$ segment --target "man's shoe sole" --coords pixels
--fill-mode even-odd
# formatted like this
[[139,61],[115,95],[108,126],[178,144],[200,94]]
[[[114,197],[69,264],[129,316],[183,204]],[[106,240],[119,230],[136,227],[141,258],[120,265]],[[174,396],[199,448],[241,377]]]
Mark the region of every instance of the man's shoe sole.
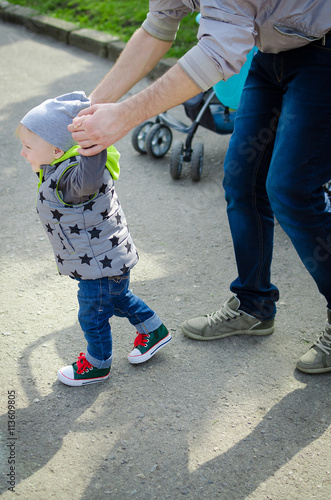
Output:
[[235,331],[218,335],[215,335],[208,337],[201,336],[197,334],[193,333],[185,328],[185,326],[181,325],[182,332],[187,336],[193,339],[198,340],[215,340],[231,336],[238,335],[245,335],[262,336],[271,335],[274,331],[274,325],[269,328],[257,330],[247,330]]
[[300,371],[304,373],[311,374],[319,374],[331,372],[331,367],[321,368],[307,368],[299,367],[297,364],[296,368]]

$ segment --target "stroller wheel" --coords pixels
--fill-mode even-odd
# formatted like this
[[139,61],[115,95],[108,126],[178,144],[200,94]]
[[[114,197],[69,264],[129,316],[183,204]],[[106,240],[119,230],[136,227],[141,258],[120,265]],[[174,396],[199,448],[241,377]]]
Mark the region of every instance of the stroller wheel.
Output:
[[167,153],[171,146],[172,140],[172,134],[171,129],[167,126],[161,123],[156,123],[149,130],[147,134],[146,139],[145,145],[147,153],[156,158],[163,157]]
[[196,143],[191,156],[191,179],[196,182],[200,180],[203,167],[204,151],[204,145],[201,143]]
[[170,171],[171,177],[175,180],[179,179],[181,175],[182,168],[183,162],[183,157],[184,147],[182,141],[175,141],[171,152],[170,165]]
[[141,154],[145,154],[147,153],[145,143],[147,134],[152,127],[154,123],[151,121],[145,121],[134,129],[131,137],[131,141],[133,146],[135,150]]

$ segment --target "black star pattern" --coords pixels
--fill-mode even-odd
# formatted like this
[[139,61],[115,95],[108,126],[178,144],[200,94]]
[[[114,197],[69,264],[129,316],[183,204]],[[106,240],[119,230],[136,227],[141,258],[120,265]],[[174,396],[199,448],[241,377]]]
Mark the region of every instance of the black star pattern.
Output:
[[113,238],[109,238],[109,240],[112,244],[112,248],[116,246],[118,246],[119,242],[119,238],[115,236],[111,237]]
[[127,250],[127,253],[130,253],[131,252],[131,248],[132,246],[128,241],[127,244],[125,246]]
[[96,202],[91,201],[85,205],[84,206],[84,211],[90,210],[91,212],[92,210],[92,208],[95,203]]
[[71,234],[77,234],[79,235],[81,230],[83,229],[79,229],[77,224],[74,226],[69,226],[69,227]]
[[53,179],[52,179],[49,186],[51,190],[52,188],[53,190],[56,189],[57,185],[55,180]]
[[88,231],[91,235],[91,239],[95,238],[99,239],[99,236],[102,231],[101,230],[97,230],[95,226],[92,230]]
[[124,264],[122,268],[120,269],[124,275],[125,274],[129,271],[129,268]]
[[109,267],[109,268],[113,267],[111,265],[112,259],[109,259],[106,254],[104,258],[104,259],[99,261],[103,264],[103,268]]
[[72,274],[71,272],[72,276],[73,277],[79,279],[83,278],[82,277],[82,275],[80,275],[77,271],[76,269]]
[[84,256],[79,256],[80,260],[81,258],[81,263],[84,264],[90,265],[90,261],[92,260],[92,257],[88,257],[86,253]]
[[60,220],[63,215],[64,214],[61,214],[57,209],[53,211],[52,209],[51,212],[53,215],[53,219],[57,219],[59,222]]
[[111,214],[107,211],[109,210],[105,210],[103,213],[102,211],[100,215],[103,217],[103,220],[108,219],[109,219],[110,215]]
[[39,194],[39,198],[41,202],[42,204],[43,202],[46,198],[44,197],[43,192],[40,192]]
[[56,256],[58,263],[61,263],[59,264],[63,265],[64,259],[61,258],[60,255],[58,255]]
[[115,217],[118,225],[121,223],[121,216],[118,212]]
[[107,186],[107,184],[101,184],[103,185],[99,188],[99,192],[103,194],[105,194]]
[[47,231],[48,232],[50,233],[53,234],[54,228],[51,227],[50,224],[48,224],[46,225]]

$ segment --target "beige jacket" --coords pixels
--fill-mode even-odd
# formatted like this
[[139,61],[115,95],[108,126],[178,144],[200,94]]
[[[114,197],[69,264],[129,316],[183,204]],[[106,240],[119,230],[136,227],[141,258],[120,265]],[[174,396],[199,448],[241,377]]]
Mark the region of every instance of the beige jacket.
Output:
[[199,42],[178,61],[182,68],[201,90],[206,90],[222,79],[226,79],[239,72],[246,59],[246,55],[255,45],[263,52],[276,53],[301,47],[324,36],[331,28],[331,0],[192,0],[150,0],[150,10],[142,27],[151,35],[161,40],[170,41],[174,40],[181,20],[187,15],[194,12],[201,12],[201,17],[197,37]]

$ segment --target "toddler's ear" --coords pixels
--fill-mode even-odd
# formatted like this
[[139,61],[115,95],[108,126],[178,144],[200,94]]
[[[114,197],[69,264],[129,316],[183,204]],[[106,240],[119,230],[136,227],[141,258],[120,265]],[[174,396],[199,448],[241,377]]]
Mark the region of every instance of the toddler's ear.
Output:
[[59,159],[64,153],[65,152],[57,147],[55,147],[54,151],[54,155],[55,159]]

